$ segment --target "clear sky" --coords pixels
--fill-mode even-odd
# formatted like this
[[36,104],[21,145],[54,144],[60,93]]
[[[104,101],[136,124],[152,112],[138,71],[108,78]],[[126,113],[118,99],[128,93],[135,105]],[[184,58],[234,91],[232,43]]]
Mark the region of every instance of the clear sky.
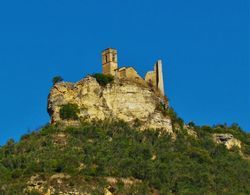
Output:
[[154,62],[158,59],[162,59],[164,64],[165,89],[171,105],[186,122],[193,121],[200,125],[236,122],[246,130],[250,131],[250,52],[249,27],[250,19],[249,14],[250,6],[247,0],[113,0],[104,1],[99,0],[9,0],[0,2],[0,142],[0,146],[10,138],[18,139],[21,135],[39,127],[49,122],[49,117],[46,111],[47,99],[53,76],[60,75],[67,81],[77,81],[90,73],[101,72],[101,51],[108,47],[118,48],[119,65],[134,66],[142,76],[153,67]]

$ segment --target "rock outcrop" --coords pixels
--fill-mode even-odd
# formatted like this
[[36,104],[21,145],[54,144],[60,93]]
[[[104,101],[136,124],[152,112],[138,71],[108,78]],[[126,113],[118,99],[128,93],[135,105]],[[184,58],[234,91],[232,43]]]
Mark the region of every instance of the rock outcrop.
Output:
[[[96,186],[94,185],[96,181],[90,181],[94,183],[88,184],[84,178],[78,179],[82,182],[80,183],[84,186],[78,185],[74,186],[74,184],[72,181],[72,177],[69,175],[62,173],[58,173],[49,177],[49,176],[45,177],[38,174],[31,176],[31,178],[27,181],[27,185],[25,189],[23,191],[24,194],[36,194],[53,195],[57,194],[70,195],[88,195],[93,194],[89,191],[94,190],[95,190]],[[133,178],[124,178],[108,177],[104,177],[102,178],[105,183],[106,183],[104,188],[102,189],[103,193],[102,194],[108,195],[117,194],[113,192],[117,190],[117,186],[119,183],[121,184],[126,188],[128,189],[137,184],[143,183],[141,182],[143,181]]]
[[76,83],[60,82],[53,86],[50,93],[48,101],[48,111],[51,117],[51,122],[54,123],[61,121],[60,114],[60,110],[61,106],[70,103],[77,104],[80,110],[79,115],[80,119],[89,121],[94,120],[117,119],[133,124],[136,122],[141,124],[141,129],[151,128],[154,129],[163,129],[172,134],[172,127],[170,118],[168,116],[164,116],[157,108],[162,103],[168,106],[167,99],[159,95],[149,87],[132,81],[127,79],[116,79],[110,84],[104,87],[97,82],[95,78],[89,76]]
[[195,128],[188,126],[190,125],[184,125],[184,129],[186,129],[188,135],[193,137],[197,139],[198,137],[197,132],[193,129]]
[[227,148],[228,149],[232,149],[230,148],[237,146],[235,147],[241,148],[241,141],[233,137],[233,135],[231,134],[225,133],[227,134],[213,134],[213,138],[216,143],[220,144],[224,144]]

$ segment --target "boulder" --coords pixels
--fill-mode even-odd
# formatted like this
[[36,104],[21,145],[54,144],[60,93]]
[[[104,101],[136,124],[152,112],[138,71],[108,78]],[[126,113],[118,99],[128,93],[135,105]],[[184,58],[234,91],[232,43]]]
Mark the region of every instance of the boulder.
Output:
[[222,134],[221,132],[220,134],[216,133],[214,135],[213,133],[213,138],[216,143],[220,144],[224,144],[227,148],[228,149],[232,149],[230,148],[237,146],[235,147],[241,148],[241,141],[233,137],[233,135],[228,133]]

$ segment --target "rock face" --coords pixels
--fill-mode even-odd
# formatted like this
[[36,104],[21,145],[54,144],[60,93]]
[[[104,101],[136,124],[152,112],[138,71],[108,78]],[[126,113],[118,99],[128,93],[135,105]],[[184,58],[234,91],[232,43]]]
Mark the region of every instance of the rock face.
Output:
[[154,129],[163,129],[171,133],[172,133],[172,127],[170,118],[164,116],[161,112],[157,110],[157,107],[161,102],[168,106],[168,101],[164,98],[159,96],[150,88],[126,79],[115,79],[113,83],[103,87],[97,82],[95,78],[89,76],[76,83],[69,83],[65,82],[57,83],[51,90],[48,100],[48,111],[51,117],[51,122],[54,123],[61,121],[60,114],[60,107],[68,103],[72,103],[77,104],[80,109],[79,117],[83,120],[92,121],[90,120],[118,119],[123,120],[132,124],[137,121],[141,122],[141,129],[151,128]]
[[239,148],[241,148],[241,143],[238,139],[234,138],[232,134],[213,134],[213,138],[216,143],[220,144],[224,144],[227,148],[228,149],[230,149],[235,146]]
[[[53,175],[45,177],[38,174],[35,175],[30,178],[27,182],[27,186],[23,189],[23,194],[33,194],[56,195],[60,194],[67,195],[91,195],[90,188],[92,192],[96,188],[95,183],[90,183],[86,185],[86,180],[82,179],[80,179],[80,186],[79,184],[73,185],[72,178],[71,176],[63,173],[58,173]],[[119,182],[123,184],[125,188],[129,188],[134,185],[142,183],[142,181],[137,179],[131,178],[123,178],[107,177],[103,177],[103,180],[106,181],[106,186],[102,189],[103,193],[101,194],[110,195],[114,194],[116,193],[112,193],[117,189],[117,185]]]
[[73,187],[68,183],[70,180],[71,176],[63,174],[64,173],[60,173],[58,174],[53,175],[49,178],[46,178],[39,175],[38,174],[31,177],[29,181],[27,182],[27,186],[24,190],[24,194],[37,194],[52,195],[56,194],[73,195],[89,195],[90,193],[85,192],[81,192],[77,189]]
[[195,138],[199,138],[198,137],[196,130],[195,132],[193,128],[188,125],[184,125],[184,129],[188,130],[187,131],[187,133],[190,137],[191,136]]

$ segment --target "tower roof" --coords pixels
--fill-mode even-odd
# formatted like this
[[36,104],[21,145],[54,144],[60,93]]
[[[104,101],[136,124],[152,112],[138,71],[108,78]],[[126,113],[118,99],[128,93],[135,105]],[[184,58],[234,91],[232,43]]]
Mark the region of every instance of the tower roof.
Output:
[[116,52],[118,51],[114,48],[107,48],[102,51],[103,53],[110,52]]

